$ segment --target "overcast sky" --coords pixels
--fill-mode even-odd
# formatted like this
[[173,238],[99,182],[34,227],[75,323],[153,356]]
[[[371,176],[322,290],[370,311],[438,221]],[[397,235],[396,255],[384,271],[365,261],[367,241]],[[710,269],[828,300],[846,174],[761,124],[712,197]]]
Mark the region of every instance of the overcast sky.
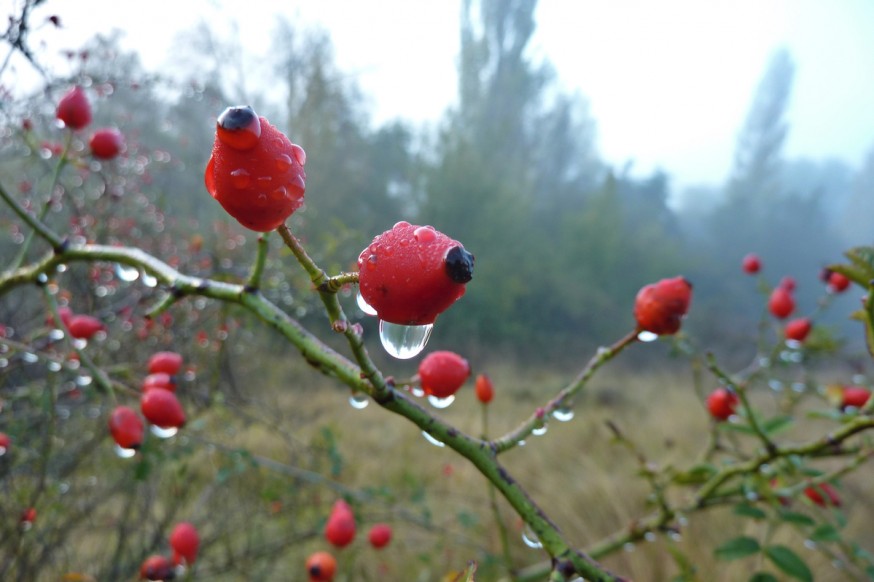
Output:
[[[676,185],[722,182],[730,168],[735,139],[770,55],[780,45],[788,47],[798,66],[789,114],[792,127],[786,149],[790,156],[840,157],[857,167],[874,142],[874,2],[868,0],[739,0],[729,1],[661,0],[573,1],[541,0],[537,15],[538,29],[531,54],[552,62],[564,86],[587,97],[597,121],[601,155],[618,166],[632,159],[638,174],[660,167],[672,174]],[[264,54],[271,32],[271,16],[279,8],[293,20],[323,25],[331,34],[340,68],[355,76],[369,98],[376,121],[399,117],[415,121],[435,121],[456,98],[459,0],[317,0],[304,1],[156,0],[135,3],[112,0],[47,0],[38,15],[59,14],[64,30],[35,30],[34,39],[46,39],[43,49],[48,57],[65,48],[76,48],[99,31],[125,30],[123,46],[139,51],[146,67],[159,68],[172,59],[173,38],[202,19],[228,35],[234,25],[252,55]],[[1,80],[14,88],[25,68],[19,65]]]

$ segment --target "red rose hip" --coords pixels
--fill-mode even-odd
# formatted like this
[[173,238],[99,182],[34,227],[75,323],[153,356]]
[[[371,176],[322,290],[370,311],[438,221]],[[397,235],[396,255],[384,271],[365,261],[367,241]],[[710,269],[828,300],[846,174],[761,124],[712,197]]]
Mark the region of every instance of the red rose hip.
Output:
[[724,421],[731,417],[735,412],[736,407],[738,403],[738,396],[733,392],[725,388],[721,387],[713,391],[707,398],[707,407],[709,412],[713,418],[719,421]]
[[348,504],[342,500],[335,501],[335,503],[325,526],[324,534],[327,541],[338,548],[342,548],[350,544],[354,539],[356,532],[356,526],[354,514]]
[[634,315],[639,331],[646,331],[659,335],[670,335],[676,333],[680,328],[682,319],[687,312],[691,301],[692,286],[684,277],[678,277],[663,279],[655,283],[644,286],[637,294],[634,307]]
[[56,117],[64,123],[66,127],[75,130],[81,129],[87,126],[92,120],[91,106],[85,93],[81,87],[77,86],[69,90],[59,101],[56,112]]
[[166,429],[171,428],[179,428],[185,425],[185,415],[181,405],[174,393],[168,390],[160,389],[153,389],[145,391],[141,398],[141,411],[147,420],[160,428]]
[[758,273],[761,269],[761,261],[759,257],[755,253],[750,253],[745,256],[742,261],[742,268],[744,272],[750,274],[754,274]]
[[106,128],[95,131],[89,141],[89,146],[94,157],[99,159],[108,160],[117,157],[121,152],[124,147],[124,138],[121,132],[114,128]]
[[468,361],[456,353],[449,351],[436,351],[427,355],[420,363],[418,369],[422,390],[428,395],[438,398],[447,398],[455,394],[468,378],[471,372]]
[[386,546],[390,543],[392,535],[392,529],[388,524],[382,523],[377,523],[372,526],[368,533],[368,539],[371,545],[376,549],[380,549]]
[[111,414],[108,421],[110,432],[117,445],[123,449],[135,449],[139,448],[143,441],[144,433],[144,423],[137,413],[132,409],[126,406],[117,406]]
[[790,290],[781,285],[775,288],[772,292],[769,298],[768,307],[771,314],[778,319],[784,319],[790,315],[795,309],[795,302]]
[[164,373],[172,376],[177,374],[181,368],[183,361],[182,356],[176,352],[168,351],[161,351],[152,355],[148,361],[147,368],[149,374],[160,373]]
[[809,334],[812,328],[812,321],[808,318],[804,317],[791,320],[786,324],[784,332],[786,339],[798,342],[803,342]]
[[172,529],[169,539],[170,546],[173,550],[173,559],[174,563],[179,564],[183,562],[189,566],[195,563],[199,549],[200,541],[199,535],[195,526],[188,522],[180,522]]
[[309,582],[330,582],[336,573],[337,565],[336,559],[329,552],[319,551],[310,555],[305,564],[306,570],[309,578]]
[[476,379],[475,384],[475,393],[478,400],[484,404],[488,404],[494,398],[494,389],[493,384],[490,378],[487,374],[479,374]]

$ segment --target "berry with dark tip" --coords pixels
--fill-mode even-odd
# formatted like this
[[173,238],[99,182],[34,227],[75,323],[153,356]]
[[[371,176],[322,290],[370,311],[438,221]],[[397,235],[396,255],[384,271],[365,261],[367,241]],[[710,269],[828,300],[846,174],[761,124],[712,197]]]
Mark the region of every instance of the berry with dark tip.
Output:
[[330,582],[336,573],[337,565],[336,559],[329,552],[319,551],[310,555],[306,562],[306,570],[309,577],[309,582]]
[[138,414],[132,409],[126,406],[120,405],[115,408],[111,414],[108,422],[111,435],[118,446],[124,449],[137,449],[142,445],[144,434],[144,423]]
[[672,278],[663,279],[655,283],[644,286],[637,294],[634,307],[634,314],[639,331],[646,331],[659,335],[668,335],[676,333],[680,328],[682,319],[687,312],[691,301],[692,285],[682,275]]

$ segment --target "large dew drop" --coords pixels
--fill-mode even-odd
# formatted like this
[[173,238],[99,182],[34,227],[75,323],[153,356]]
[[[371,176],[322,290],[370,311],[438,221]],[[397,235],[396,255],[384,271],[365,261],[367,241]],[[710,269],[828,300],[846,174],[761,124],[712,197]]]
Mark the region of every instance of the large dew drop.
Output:
[[433,324],[410,326],[395,324],[380,320],[379,333],[382,344],[389,355],[399,359],[410,359],[421,353],[428,341],[433,329]]
[[574,418],[574,412],[571,408],[567,407],[560,407],[555,409],[552,413],[553,418],[561,422],[568,422]]
[[178,427],[173,427],[163,428],[156,425],[151,425],[150,430],[154,435],[160,438],[165,439],[172,437],[176,435],[178,431]]
[[363,297],[359,292],[357,298],[357,304],[361,311],[367,315],[372,316],[378,315],[376,311]]
[[531,548],[539,549],[543,547],[538,537],[531,528],[531,527],[526,524],[523,529],[522,534],[522,540],[525,545]]
[[120,263],[116,263],[115,268],[115,273],[118,278],[119,279],[126,282],[131,282],[137,280],[140,274],[139,270],[135,267],[131,267]]
[[121,458],[130,458],[136,455],[137,450],[129,448],[124,448],[117,444],[114,444],[114,451],[117,456]]
[[359,392],[350,395],[349,402],[353,409],[359,410],[363,409],[367,407],[369,403],[369,399],[367,395]]
[[659,336],[651,331],[643,331],[639,332],[638,336],[638,340],[644,342],[651,342],[657,340]]
[[438,409],[442,409],[446,408],[452,404],[455,400],[455,395],[451,395],[445,398],[441,398],[431,395],[429,395],[427,399],[430,405]]
[[425,431],[421,431],[423,435],[428,442],[438,447],[444,447],[445,445],[443,442],[437,439],[429,433]]

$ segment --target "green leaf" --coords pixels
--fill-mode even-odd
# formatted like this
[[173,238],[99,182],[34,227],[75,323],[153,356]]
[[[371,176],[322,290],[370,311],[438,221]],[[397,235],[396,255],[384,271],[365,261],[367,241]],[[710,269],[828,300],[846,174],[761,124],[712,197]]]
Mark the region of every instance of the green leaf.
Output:
[[735,506],[733,512],[738,515],[755,519],[764,519],[768,516],[763,510],[747,503],[742,503]]
[[761,426],[764,432],[768,435],[773,435],[783,431],[791,427],[794,422],[794,418],[787,415],[781,415],[769,419],[763,422]]
[[754,538],[746,536],[740,536],[730,540],[717,547],[714,552],[716,557],[723,560],[733,560],[743,558],[758,553],[761,549],[759,542]]
[[812,518],[805,514],[788,510],[781,510],[778,512],[781,519],[786,522],[806,526],[814,526],[816,523]]
[[840,541],[840,535],[837,529],[832,524],[821,524],[810,534],[810,539],[815,542],[819,542]]
[[858,246],[845,251],[844,255],[850,262],[850,264],[840,264],[830,265],[827,269],[843,274],[862,287],[867,287],[872,279],[874,279],[874,247],[868,246]]
[[788,575],[803,582],[813,582],[813,575],[811,571],[804,561],[793,551],[787,547],[782,545],[773,545],[765,548],[764,552],[767,558],[778,568],[783,572]]
[[779,582],[777,578],[771,574],[766,572],[755,572],[750,578],[748,582]]

